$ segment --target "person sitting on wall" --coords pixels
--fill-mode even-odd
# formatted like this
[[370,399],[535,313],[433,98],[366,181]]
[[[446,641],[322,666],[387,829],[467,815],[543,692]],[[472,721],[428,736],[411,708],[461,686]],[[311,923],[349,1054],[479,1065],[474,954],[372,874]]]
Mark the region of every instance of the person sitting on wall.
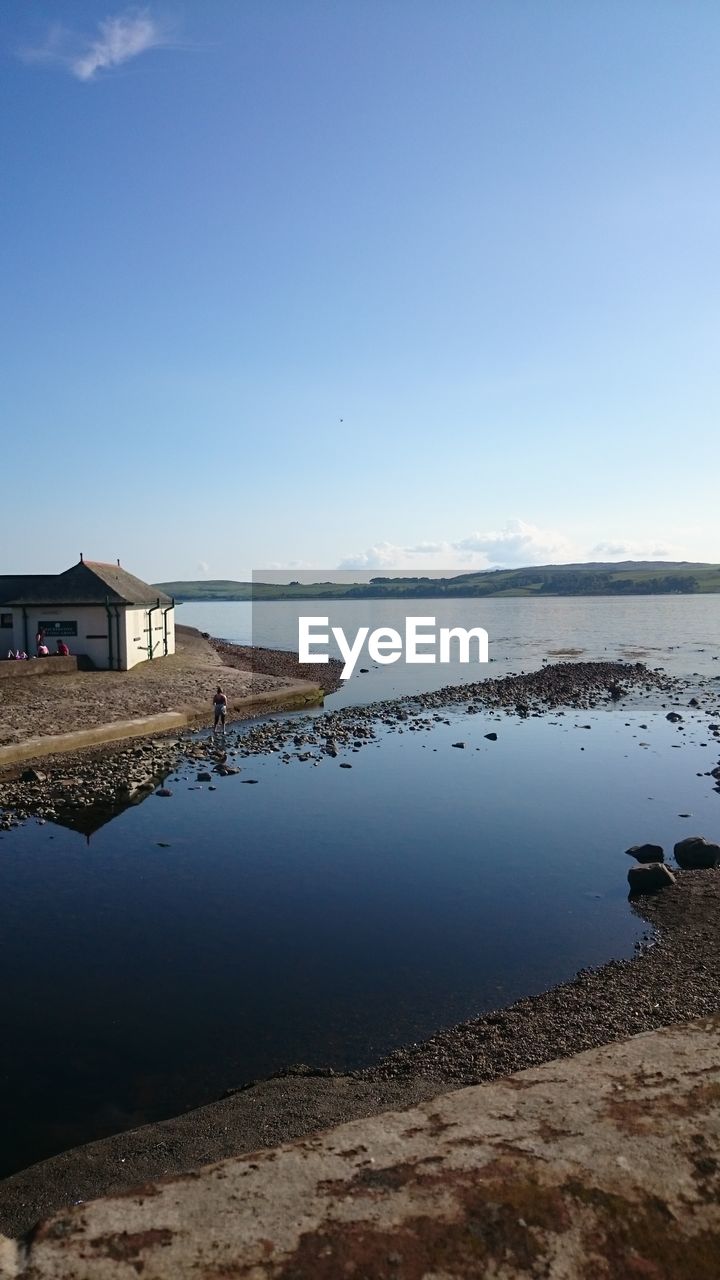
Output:
[[70,652],[69,648],[64,640],[59,639],[57,642],[57,654],[60,656],[69,656]]
[[38,657],[49,656],[50,652],[48,647],[43,640],[38,646]]

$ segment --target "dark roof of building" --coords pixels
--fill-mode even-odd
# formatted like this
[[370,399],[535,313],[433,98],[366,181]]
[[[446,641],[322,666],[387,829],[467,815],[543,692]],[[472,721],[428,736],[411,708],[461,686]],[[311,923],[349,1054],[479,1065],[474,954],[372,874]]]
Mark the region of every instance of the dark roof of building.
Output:
[[10,605],[104,605],[108,603],[135,605],[169,605],[173,603],[170,596],[124,570],[120,566],[82,560],[77,564],[59,575],[36,575],[0,577],[0,601]]
[[4,604],[10,602],[12,598],[32,584],[46,581],[46,575],[0,575],[0,604]]

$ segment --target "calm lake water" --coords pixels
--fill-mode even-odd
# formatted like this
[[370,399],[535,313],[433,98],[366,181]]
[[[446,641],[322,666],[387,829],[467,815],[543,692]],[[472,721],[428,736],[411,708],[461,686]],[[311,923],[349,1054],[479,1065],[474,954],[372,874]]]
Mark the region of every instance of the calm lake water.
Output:
[[[171,778],[172,799],[151,798],[86,837],[58,825],[31,823],[0,838],[0,1024],[3,1028],[0,1173],[4,1174],[69,1146],[203,1103],[234,1086],[297,1062],[346,1068],[371,1063],[388,1050],[572,976],[581,967],[630,954],[647,927],[627,901],[625,847],[645,839],[669,846],[686,833],[718,831],[720,800],[704,773],[717,763],[717,744],[702,733],[708,717],[686,718],[681,730],[665,721],[666,708],[628,701],[619,707],[530,720],[454,715],[427,734],[383,730],[373,745],[316,766],[271,757],[241,761],[242,774],[198,787],[195,768],[184,768]],[[595,655],[651,648],[659,666],[717,674],[717,597],[684,600],[484,602],[482,613],[498,662],[489,675],[515,664],[531,669],[558,644],[551,617],[562,617],[563,643]],[[212,633],[248,640],[244,606],[183,606],[179,617]],[[346,700],[392,688],[372,672],[339,695]],[[264,642],[280,644],[282,620]]]
[[[714,675],[720,668],[720,595],[613,598],[505,598],[486,600],[417,600],[410,606],[387,601],[299,602],[184,604],[177,608],[177,620],[233,642],[296,650],[298,646],[298,615],[329,616],[331,625],[341,626],[350,639],[361,626],[392,627],[404,633],[405,612],[436,617],[437,626],[485,627],[489,637],[490,664],[408,665],[400,662],[380,668],[364,654],[349,682],[332,697],[332,706],[348,705],[524,670],[534,670],[546,659],[618,659],[643,662],[681,675],[696,672]],[[331,642],[327,651],[339,658],[337,646]],[[360,674],[358,667],[368,667],[368,674]]]

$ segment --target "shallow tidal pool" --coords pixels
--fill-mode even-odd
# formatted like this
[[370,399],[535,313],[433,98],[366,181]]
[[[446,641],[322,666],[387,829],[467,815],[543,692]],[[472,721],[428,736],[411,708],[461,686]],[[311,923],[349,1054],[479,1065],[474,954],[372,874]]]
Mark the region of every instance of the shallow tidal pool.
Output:
[[526,719],[447,713],[450,723],[415,732],[381,728],[372,744],[316,765],[271,756],[237,760],[242,773],[203,785],[189,763],[167,779],[171,798],[150,797],[87,837],[55,824],[30,822],[0,839],[1,1024],[2,1028],[2,1175],[70,1146],[198,1105],[235,1086],[298,1062],[347,1069],[369,1064],[395,1047],[568,978],[580,968],[629,955],[649,928],[628,900],[624,848],[647,840],[671,847],[683,835],[717,831],[720,801],[706,772],[717,764],[717,743],[703,734],[704,716],[675,727],[644,703],[596,711],[571,711]]

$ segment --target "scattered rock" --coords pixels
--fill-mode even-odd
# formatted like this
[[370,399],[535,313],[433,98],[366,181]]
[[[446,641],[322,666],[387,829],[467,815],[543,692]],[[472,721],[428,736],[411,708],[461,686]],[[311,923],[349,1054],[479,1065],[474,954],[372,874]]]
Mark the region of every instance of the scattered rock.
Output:
[[487,740],[494,741],[498,741],[498,735],[495,731],[485,734],[484,736]]
[[673,712],[669,712],[665,717],[669,722],[674,723],[682,721],[683,717],[679,713]]
[[709,841],[704,836],[694,836],[682,840],[674,845],[674,855],[679,867],[686,869],[697,869],[717,866],[720,861],[720,844]]
[[[429,731],[438,723],[449,725],[448,711],[473,708],[473,714],[537,716],[550,712],[562,717],[563,707],[592,708],[609,698],[612,687],[621,685],[643,697],[660,690],[677,698],[679,684],[658,669],[651,671],[641,663],[589,662],[560,662],[532,672],[481,680],[471,685],[451,686],[356,707],[328,710],[299,723],[297,716],[251,724],[238,731],[228,730],[227,740],[243,759],[280,752],[282,760],[312,763],[315,767],[347,750],[357,751],[376,740],[384,725],[399,731]],[[92,806],[117,809],[154,791],[178,768],[203,771],[197,785],[234,771],[227,763],[228,753],[217,750],[211,741],[192,732],[178,737],[136,741],[125,746],[64,757],[59,769],[55,764],[43,775],[35,768],[29,785],[18,776],[0,778],[0,826],[8,831],[7,821],[16,826],[30,817],[43,818],[62,810],[63,815]],[[296,754],[291,750],[299,738],[304,748]],[[216,642],[217,651],[226,647],[224,642]],[[188,774],[183,772],[181,781],[188,782]],[[30,780],[31,763],[25,773]]]
[[663,862],[656,862],[633,867],[628,871],[627,876],[631,891],[635,893],[654,893],[669,885],[675,884],[675,878],[672,873]]
[[634,858],[640,863],[645,864],[659,862],[664,862],[664,852],[663,847],[650,843],[644,843],[644,844],[633,846],[626,850],[626,855]]
[[156,790],[155,795],[162,797],[171,797],[173,794],[172,790],[166,787],[161,787]]
[[453,748],[464,749],[466,748],[466,744],[463,740],[452,744]]
[[202,782],[212,782],[212,774],[207,771],[202,771],[197,774],[197,781]]

